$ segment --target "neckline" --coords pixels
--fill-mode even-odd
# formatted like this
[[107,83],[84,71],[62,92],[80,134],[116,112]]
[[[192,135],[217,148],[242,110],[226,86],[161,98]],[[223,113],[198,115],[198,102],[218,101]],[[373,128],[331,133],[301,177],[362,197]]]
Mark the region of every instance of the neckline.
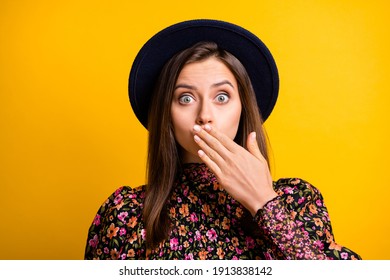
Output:
[[194,162],[190,163],[183,163],[181,173],[186,177],[191,180],[197,180],[199,179],[215,181],[215,176],[214,174],[205,163],[201,163]]

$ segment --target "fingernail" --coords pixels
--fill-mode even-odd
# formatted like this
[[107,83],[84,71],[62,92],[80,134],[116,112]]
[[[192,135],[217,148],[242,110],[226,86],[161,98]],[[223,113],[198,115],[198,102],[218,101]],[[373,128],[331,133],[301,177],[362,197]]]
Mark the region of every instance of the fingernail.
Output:
[[202,150],[198,150],[198,153],[199,157],[203,157],[205,154]]
[[201,139],[196,135],[194,135],[194,138],[195,142],[199,142]]
[[256,132],[252,132],[251,135],[252,140],[255,140],[256,138]]
[[201,131],[201,127],[198,125],[194,125],[193,129],[197,132],[200,132]]
[[205,130],[207,131],[211,131],[211,126],[208,124],[207,123],[204,127]]

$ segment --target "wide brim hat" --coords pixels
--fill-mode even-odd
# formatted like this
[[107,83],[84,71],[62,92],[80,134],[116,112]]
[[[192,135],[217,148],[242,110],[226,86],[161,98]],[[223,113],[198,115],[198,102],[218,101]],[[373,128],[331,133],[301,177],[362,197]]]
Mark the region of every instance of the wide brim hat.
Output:
[[215,42],[221,48],[235,56],[244,66],[248,74],[252,84],[263,121],[268,118],[274,107],[277,99],[279,87],[279,80],[277,68],[274,59],[266,45],[255,35],[249,31],[237,25],[224,21],[205,19],[198,19],[181,22],[170,26],[160,31],[147,41],[140,50],[133,63],[130,73],[128,86],[130,102],[136,116],[145,128],[147,128],[149,107],[156,82],[164,65],[177,53],[188,48],[201,41]]

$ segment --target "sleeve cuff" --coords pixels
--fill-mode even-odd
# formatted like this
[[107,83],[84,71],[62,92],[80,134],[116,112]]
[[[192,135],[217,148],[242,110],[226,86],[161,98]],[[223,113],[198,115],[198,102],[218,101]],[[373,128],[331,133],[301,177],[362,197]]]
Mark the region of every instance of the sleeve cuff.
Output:
[[280,203],[280,196],[278,195],[267,202],[262,208],[258,209],[256,213],[253,217],[253,220],[257,223],[259,224],[262,219],[263,215],[268,212],[272,211],[273,208]]

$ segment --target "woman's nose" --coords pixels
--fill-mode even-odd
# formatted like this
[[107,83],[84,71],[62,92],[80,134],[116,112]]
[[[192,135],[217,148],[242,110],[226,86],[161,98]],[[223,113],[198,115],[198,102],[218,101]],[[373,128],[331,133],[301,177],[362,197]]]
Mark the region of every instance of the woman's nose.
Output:
[[205,102],[200,106],[196,122],[196,124],[201,125],[209,124],[213,122],[213,115],[212,108],[210,108],[209,104],[208,104]]

